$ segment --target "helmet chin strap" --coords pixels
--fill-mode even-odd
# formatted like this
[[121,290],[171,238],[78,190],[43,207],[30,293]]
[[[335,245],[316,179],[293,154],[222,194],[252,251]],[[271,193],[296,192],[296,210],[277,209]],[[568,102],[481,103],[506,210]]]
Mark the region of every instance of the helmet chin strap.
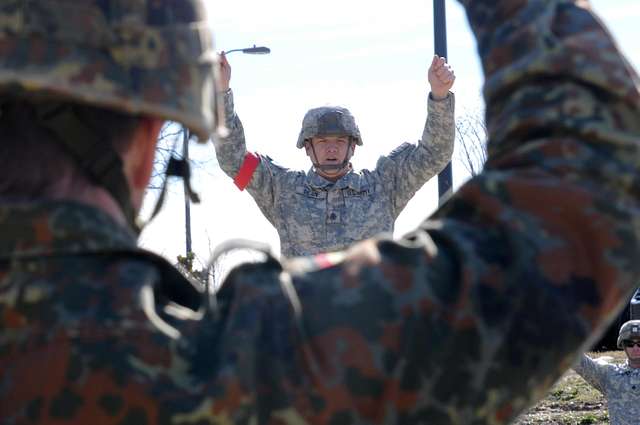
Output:
[[314,146],[313,144],[309,142],[313,153],[312,163],[314,168],[315,169],[325,173],[330,173],[328,172],[335,171],[337,175],[338,172],[344,169],[349,166],[350,162],[349,152],[351,151],[351,147],[353,142],[350,137],[344,159],[340,164],[328,164],[322,165],[317,162],[317,157]]
[[[128,223],[137,235],[146,224],[137,219],[137,212],[132,205],[129,184],[125,175],[123,162],[120,156],[110,144],[103,140],[96,141],[96,131],[85,124],[72,105],[54,103],[38,105],[38,117],[40,124],[52,133],[56,142],[75,160],[80,169],[84,171],[93,182],[107,191],[120,207]],[[177,176],[184,179],[190,200],[195,203],[200,202],[197,194],[191,189],[189,164],[185,159],[179,160],[172,156],[167,166],[166,175],[161,192],[151,217],[147,221],[151,221],[159,212],[164,200],[169,176]]]

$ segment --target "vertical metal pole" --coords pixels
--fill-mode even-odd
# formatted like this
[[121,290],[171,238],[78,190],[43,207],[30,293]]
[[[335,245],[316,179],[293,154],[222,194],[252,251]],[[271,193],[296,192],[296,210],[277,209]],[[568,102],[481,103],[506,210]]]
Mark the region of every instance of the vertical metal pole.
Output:
[[[433,0],[434,10],[434,44],[435,54],[442,57],[448,58],[447,52],[446,23],[445,0]],[[439,205],[442,205],[448,199],[452,192],[452,165],[450,161],[438,176],[438,185]]]
[[[190,205],[190,201],[186,179],[185,178],[183,183],[184,187],[185,216],[186,249],[187,256],[192,251],[191,230]],[[189,130],[185,127],[183,127],[183,158],[187,164],[189,160]]]

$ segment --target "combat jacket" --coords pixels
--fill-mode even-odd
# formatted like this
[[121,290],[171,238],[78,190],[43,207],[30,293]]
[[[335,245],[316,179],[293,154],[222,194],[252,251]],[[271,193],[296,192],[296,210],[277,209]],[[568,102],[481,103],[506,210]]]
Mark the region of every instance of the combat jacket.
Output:
[[[282,255],[289,257],[307,255],[343,249],[355,242],[383,233],[392,233],[395,220],[415,193],[433,176],[442,170],[451,159],[455,134],[454,111],[454,95],[450,92],[444,100],[434,100],[429,96],[428,115],[421,140],[416,144],[404,143],[386,156],[380,157],[375,169],[356,172],[352,170],[334,183],[323,178],[311,168],[307,173],[283,168],[267,156],[259,156],[259,164],[253,173],[247,189],[265,216],[274,226],[278,232]],[[219,164],[226,173],[233,178],[237,176],[247,154],[243,127],[234,109],[232,93],[230,89],[225,95],[226,122],[230,132],[228,137],[219,139],[215,145]]]
[[134,247],[134,237],[94,208],[60,203],[0,206],[0,419],[6,424],[357,424],[502,425],[538,400],[605,328],[640,282],[640,98],[638,78],[583,1],[463,1],[484,62],[490,158],[483,172],[462,186],[443,207],[400,241],[374,237],[342,252],[277,261],[273,256],[233,269],[213,297],[179,276],[167,262]]
[[610,421],[611,425],[637,425],[640,420],[640,370],[629,366],[628,361],[621,365],[609,363],[600,359],[595,360],[583,354],[578,364],[573,368],[579,375],[603,394],[607,401]]

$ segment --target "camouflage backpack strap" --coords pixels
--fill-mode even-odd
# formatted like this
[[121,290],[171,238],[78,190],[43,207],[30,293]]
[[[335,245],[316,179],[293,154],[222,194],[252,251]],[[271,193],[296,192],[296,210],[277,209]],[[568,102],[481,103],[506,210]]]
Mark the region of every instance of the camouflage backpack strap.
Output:
[[279,271],[279,275],[280,285],[283,293],[288,299],[295,314],[298,315],[300,310],[300,304],[292,284],[290,276],[284,269],[283,265],[280,260],[276,258],[268,244],[255,241],[240,239],[234,239],[222,243],[216,247],[205,269],[209,277],[213,276],[214,267],[223,256],[234,251],[243,250],[252,252],[254,256],[255,261],[246,261],[246,257],[237,267],[233,267],[231,271],[224,276],[218,289],[213,287],[212,282],[208,281],[204,294],[206,311],[215,318],[219,318],[224,307],[219,302],[217,293],[231,283],[228,278],[233,271],[243,268],[255,266],[256,262],[262,266]]
[[[184,275],[164,258],[148,251],[136,249],[132,251],[116,252],[107,253],[108,256],[120,255],[127,261],[139,259],[148,264],[152,264],[157,272],[158,278],[144,284],[140,290],[141,306],[147,317],[156,328],[172,338],[176,339],[184,336],[179,328],[179,324],[189,320],[201,321],[205,316],[203,301],[204,286],[195,280]],[[166,307],[171,306],[170,313]]]

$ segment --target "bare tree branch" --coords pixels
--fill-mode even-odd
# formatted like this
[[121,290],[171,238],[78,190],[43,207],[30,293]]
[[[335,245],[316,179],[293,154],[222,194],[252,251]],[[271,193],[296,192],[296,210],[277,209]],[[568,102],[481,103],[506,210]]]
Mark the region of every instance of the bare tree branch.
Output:
[[456,121],[456,134],[458,150],[457,153],[458,158],[463,164],[470,175],[474,176],[481,172],[487,159],[487,129],[481,114],[477,113],[471,113]]
[[[172,122],[167,122],[162,128],[159,135],[157,143],[153,169],[148,189],[161,189],[164,182],[166,168],[171,156],[182,158],[182,147],[185,128],[178,123]],[[189,158],[189,163],[193,174],[193,169],[198,169],[200,173],[205,173],[213,176],[210,170],[217,167],[211,167],[211,159],[197,158],[199,159]]]
[[184,128],[180,125],[171,121],[165,123],[160,132],[157,143],[152,175],[147,189],[160,189],[164,181],[164,172],[169,160],[172,155],[179,155],[177,150],[181,147]]

